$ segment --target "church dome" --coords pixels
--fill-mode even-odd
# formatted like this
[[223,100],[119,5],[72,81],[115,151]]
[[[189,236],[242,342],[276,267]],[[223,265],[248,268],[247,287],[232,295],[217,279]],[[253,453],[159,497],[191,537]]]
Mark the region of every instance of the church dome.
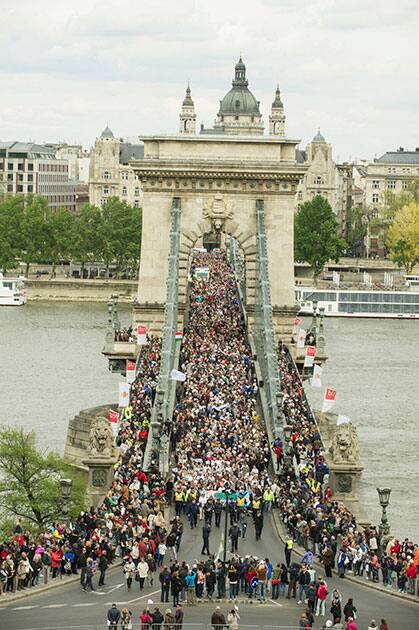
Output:
[[115,136],[107,124],[105,128],[102,132],[100,137],[102,138],[100,139],[113,139],[114,137]]
[[220,103],[220,107],[219,114],[253,114],[260,115],[259,104],[255,97],[248,88],[248,82],[246,78],[246,68],[240,56],[239,62],[235,65],[235,77],[232,83],[232,88],[224,97]]
[[326,141],[323,135],[321,134],[320,129],[319,129],[317,133],[314,137],[312,141],[314,143],[326,143]]

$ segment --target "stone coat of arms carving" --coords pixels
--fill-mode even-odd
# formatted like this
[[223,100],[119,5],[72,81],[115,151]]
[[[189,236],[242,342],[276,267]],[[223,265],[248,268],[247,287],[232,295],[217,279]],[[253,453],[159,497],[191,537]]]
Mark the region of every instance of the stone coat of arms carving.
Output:
[[233,208],[226,204],[222,194],[216,194],[212,200],[203,208],[203,217],[211,221],[212,225],[214,229],[219,231],[225,220],[233,218],[234,213]]

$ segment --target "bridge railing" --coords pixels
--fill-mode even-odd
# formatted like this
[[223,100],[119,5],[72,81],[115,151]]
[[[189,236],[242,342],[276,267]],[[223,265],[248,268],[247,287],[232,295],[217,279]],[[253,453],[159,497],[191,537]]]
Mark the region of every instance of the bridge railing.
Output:
[[[119,624],[116,626],[110,626],[106,621],[91,625],[68,625],[52,626],[48,625],[48,630],[110,630],[140,630],[144,627],[142,623],[133,623],[123,626]],[[170,624],[171,630],[230,630],[230,624],[210,624],[195,622],[188,622],[180,624]],[[274,625],[252,624],[242,624],[240,620],[239,625],[240,630],[297,630],[302,627],[298,625]],[[149,630],[161,630],[164,624],[152,624],[148,626]]]
[[180,242],[181,212],[181,205],[180,198],[173,198],[171,212],[170,249],[169,247],[166,299],[162,340],[160,368],[154,405],[152,410],[150,428],[144,459],[143,467],[148,470],[153,458],[158,459],[160,471],[163,476],[168,470],[169,445],[170,437],[170,426],[176,381],[171,380],[170,376],[172,369],[178,365],[179,353],[179,344],[176,340],[178,317],[179,252]]
[[256,209],[257,241],[256,274],[255,317],[253,333],[257,358],[262,376],[263,386],[267,404],[268,416],[265,420],[270,438],[282,436],[284,421],[282,411],[282,399],[279,375],[279,370],[273,323],[273,315],[271,302],[268,261],[267,241],[265,223],[265,213],[263,200],[256,200]]

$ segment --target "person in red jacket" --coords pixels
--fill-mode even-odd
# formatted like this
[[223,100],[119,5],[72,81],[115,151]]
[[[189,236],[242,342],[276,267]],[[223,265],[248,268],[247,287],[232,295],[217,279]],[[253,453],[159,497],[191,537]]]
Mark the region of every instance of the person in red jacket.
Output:
[[417,569],[415,565],[413,560],[411,560],[408,566],[406,573],[406,575],[408,579],[407,592],[413,594],[417,594],[415,593],[416,589]]
[[63,554],[61,550],[54,547],[53,547],[50,554],[51,558],[52,576],[52,578],[54,578],[58,575],[61,565]]
[[319,584],[317,590],[317,597],[316,616],[322,615],[323,617],[325,614],[325,606],[327,595],[327,587],[322,578],[319,578]]

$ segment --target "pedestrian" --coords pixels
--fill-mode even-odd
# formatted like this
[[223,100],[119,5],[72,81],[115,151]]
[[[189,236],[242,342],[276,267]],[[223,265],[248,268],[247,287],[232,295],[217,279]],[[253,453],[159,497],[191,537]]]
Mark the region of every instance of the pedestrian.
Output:
[[176,608],[175,615],[175,630],[182,630],[184,617],[184,612],[182,607],[179,603]]
[[85,585],[83,586],[83,590],[87,590],[90,587],[91,591],[95,591],[95,588],[93,586],[93,577],[95,573],[96,569],[96,566],[94,560],[90,556],[87,560],[86,567],[86,572]]
[[238,611],[238,607],[236,606],[228,613],[227,618],[227,622],[229,626],[229,630],[238,630],[240,617]]
[[149,572],[149,568],[148,563],[144,560],[146,559],[141,559],[137,567],[137,573],[139,581],[140,590],[143,590],[145,581],[147,577]]
[[341,606],[342,602],[342,598],[338,589],[334,589],[332,593],[331,600],[331,606],[330,611],[333,617],[333,623],[337,623],[337,619],[341,619],[342,615],[342,608]]
[[105,585],[105,579],[106,571],[108,567],[108,563],[106,551],[103,551],[99,559],[98,566],[100,573],[99,581],[98,582],[98,586],[102,586]]
[[316,616],[322,615],[323,617],[325,614],[325,606],[327,595],[327,589],[326,585],[319,576],[319,584],[317,590],[317,595]]
[[349,620],[349,618],[356,619],[356,614],[357,610],[353,602],[353,598],[349,598],[347,602],[344,607],[343,612],[345,618],[345,622]]
[[286,538],[284,550],[286,562],[287,567],[289,567],[291,563],[291,555],[293,547],[293,539],[289,536],[286,537]]
[[136,574],[136,567],[131,557],[131,555],[128,560],[124,565],[123,570],[124,572],[128,590],[131,588],[133,579],[135,578]]
[[381,619],[380,626],[379,625],[379,630],[389,630],[389,627],[385,619]]
[[131,611],[127,608],[123,608],[121,611],[120,624],[121,622],[121,630],[132,630],[132,620],[131,622],[132,615]]
[[152,619],[152,630],[160,630],[162,624],[164,620],[164,619],[163,615],[158,607],[156,607],[151,615]]
[[166,603],[169,601],[170,585],[172,576],[170,571],[167,566],[164,566],[161,571],[159,575],[159,579],[161,587],[161,601]]
[[358,628],[354,618],[353,617],[349,617],[347,622],[346,629],[347,630],[358,630]]
[[152,618],[149,612],[148,608],[145,609],[144,608],[140,616],[141,630],[149,630],[151,627],[152,622]]
[[211,525],[206,521],[205,521],[202,529],[203,547],[202,545],[201,555],[206,555],[206,554],[210,555],[209,543],[209,539],[211,531]]
[[368,630],[377,630],[378,628],[375,620],[373,619],[369,622]]
[[187,605],[195,605],[196,601],[196,595],[195,591],[197,575],[197,570],[195,569],[190,571],[188,575],[185,578],[185,584],[187,591]]
[[226,622],[225,616],[221,611],[220,607],[218,606],[217,606],[211,617],[211,625],[212,623],[213,630],[225,630]]
[[107,615],[107,619],[108,627],[113,630],[116,630],[118,624],[121,617],[121,613],[119,609],[117,607],[115,603],[114,602],[109,610],[108,609]]
[[229,532],[229,536],[231,540],[231,552],[233,553],[237,552],[238,548],[238,539],[240,534],[240,530],[237,524],[235,524],[230,527]]
[[175,616],[170,609],[168,609],[165,614],[164,621],[164,630],[175,630],[176,620],[175,621]]
[[180,595],[183,589],[183,581],[177,571],[172,572],[171,585],[171,592],[173,599],[173,605],[175,609],[179,605],[179,601]]

